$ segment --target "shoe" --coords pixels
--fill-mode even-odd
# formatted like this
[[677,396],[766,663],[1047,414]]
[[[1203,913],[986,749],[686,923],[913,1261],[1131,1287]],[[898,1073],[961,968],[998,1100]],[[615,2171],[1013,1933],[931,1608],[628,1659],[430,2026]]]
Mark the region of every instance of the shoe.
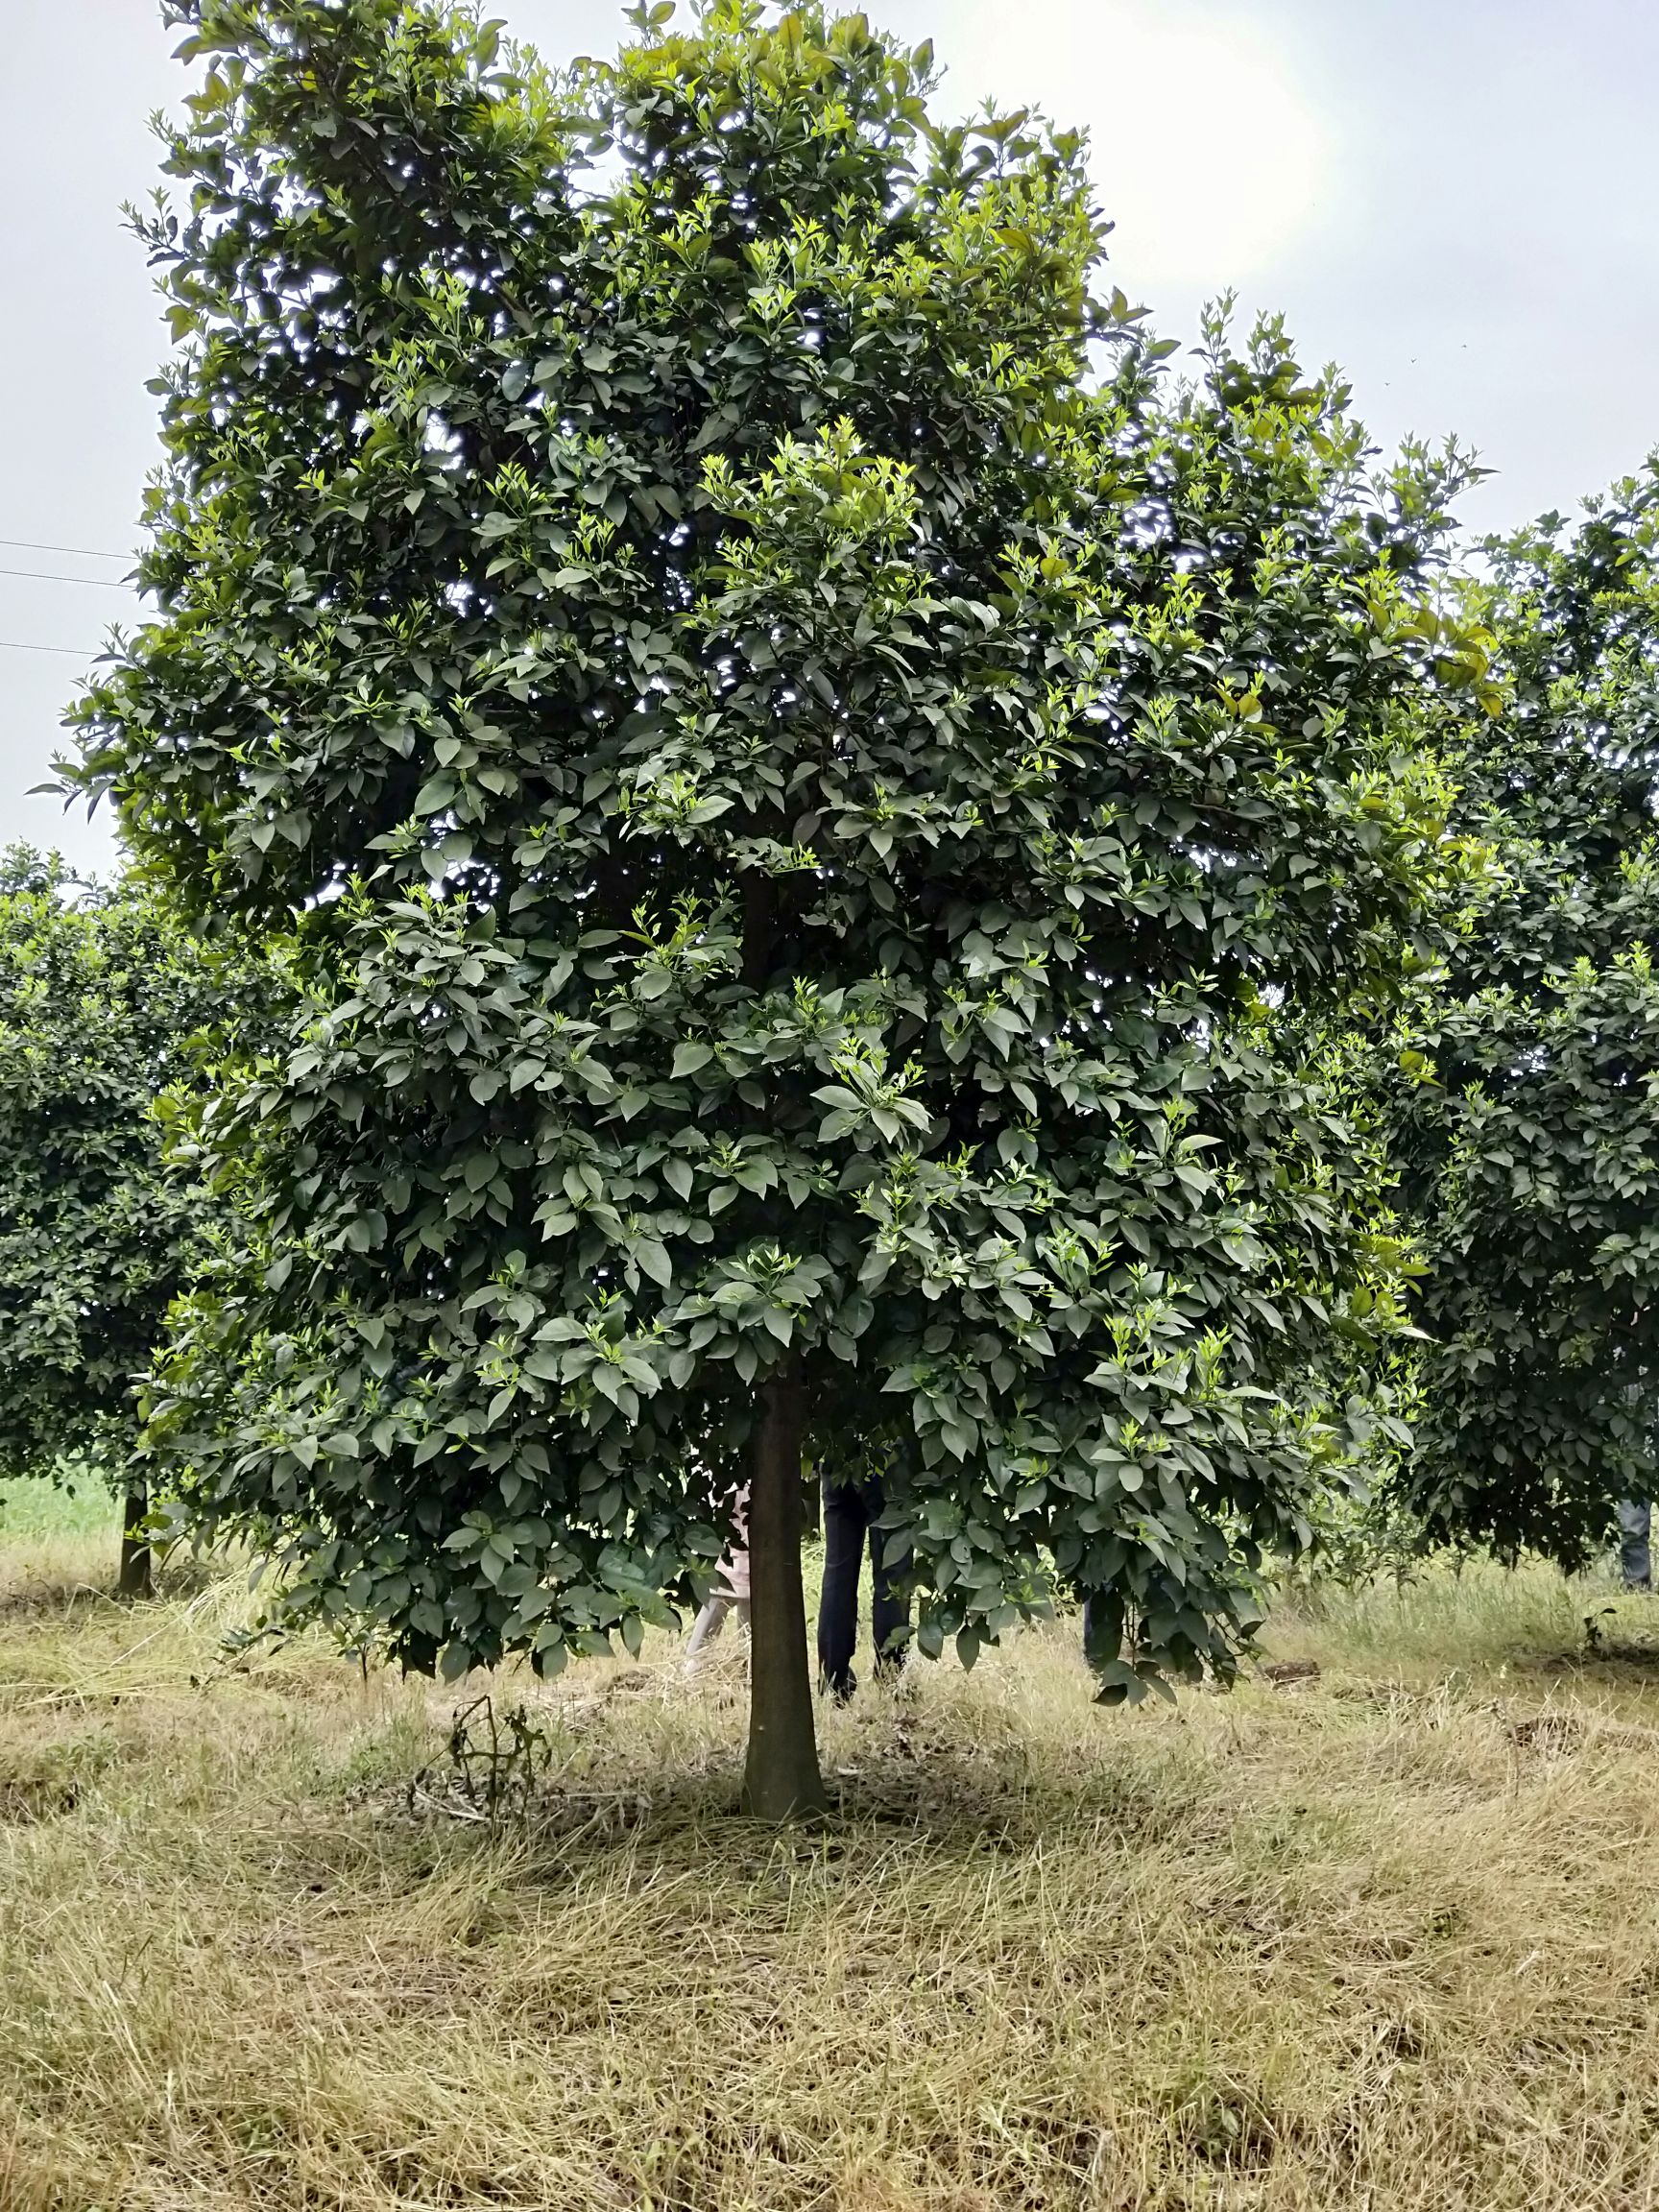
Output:
[[826,1673],[820,1675],[820,1691],[829,1694],[837,1705],[847,1705],[854,1695],[857,1685],[857,1677],[850,1667],[841,1676],[832,1677]]

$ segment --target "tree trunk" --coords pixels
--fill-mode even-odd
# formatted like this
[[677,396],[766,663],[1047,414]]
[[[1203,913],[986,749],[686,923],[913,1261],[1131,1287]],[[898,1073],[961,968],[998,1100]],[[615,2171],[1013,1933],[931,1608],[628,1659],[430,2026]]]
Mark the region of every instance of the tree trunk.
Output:
[[149,1512],[147,1487],[142,1481],[135,1481],[127,1488],[117,1592],[124,1598],[148,1599],[153,1594],[152,1556],[150,1544],[140,1531]]
[[748,1535],[751,1575],[751,1721],[743,1792],[743,1810],[757,1818],[776,1822],[819,1818],[827,1812],[827,1797],[818,1762],[801,1565],[800,1512],[803,1419],[803,1390],[799,1360],[792,1355],[765,1382],[759,1395],[759,1420],[752,1442]]
[[[801,1508],[804,1386],[799,1357],[792,1352],[769,1374],[758,1392],[757,1425],[750,1446],[750,1489],[747,1528],[751,1579],[751,1721],[742,1798],[744,1811],[756,1818],[776,1822],[822,1818],[828,1807],[818,1761],[801,1564]],[[747,872],[742,878],[743,913],[742,981],[751,992],[764,992],[772,974],[777,926],[777,884],[768,875]]]

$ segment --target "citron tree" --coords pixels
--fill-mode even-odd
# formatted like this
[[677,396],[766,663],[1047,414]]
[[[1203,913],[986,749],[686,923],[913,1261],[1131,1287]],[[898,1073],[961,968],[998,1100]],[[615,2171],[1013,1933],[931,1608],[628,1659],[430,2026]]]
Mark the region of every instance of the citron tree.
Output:
[[1274,1045],[1279,1017],[1386,986],[1412,959],[1426,895],[1457,861],[1410,706],[1445,643],[1423,593],[1457,463],[1375,469],[1338,382],[1304,378],[1275,325],[1238,349],[1215,325],[1190,388],[1098,279],[1103,239],[1079,141],[1015,115],[947,128],[929,116],[930,58],[814,7],[646,8],[617,60],[552,75],[469,14],[388,0],[174,0],[205,78],[169,149],[188,204],[147,226],[178,336],[144,578],[163,610],[84,708],[83,776],[185,904],[289,932],[310,996],[287,1044],[200,1115],[192,1142],[247,1232],[181,1326],[153,1409],[199,1527],[253,1527],[288,1560],[283,1599],[449,1673],[522,1649],[542,1669],[639,1637],[705,1586],[747,1480],[756,1638],[747,1802],[771,1816],[820,1805],[794,1513],[802,1453],[882,1465],[896,1541],[914,1544],[925,1648],[995,1638],[1049,1573],[1094,1598],[1094,1655],[1111,1696],[1234,1662],[1263,1545],[1294,1546],[1337,1429],[1318,1368],[1334,1340],[1387,1319],[1398,1255],[1365,1212],[1373,1178],[1324,1070]]
[[221,965],[196,944],[154,895],[132,885],[79,882],[59,858],[16,847],[0,856],[0,1471],[52,1477],[78,1459],[127,1484],[127,1530],[119,1580],[129,1596],[148,1587],[144,1482],[136,1476],[140,1390],[170,1307],[201,1262],[209,1210],[204,1192],[169,1169],[160,1103],[169,1086],[193,1076],[191,1040],[228,1012]]
[[1591,506],[1576,528],[1554,517],[1489,551],[1471,613],[1489,627],[1507,697],[1501,715],[1468,733],[1457,767],[1463,824],[1490,842],[1498,863],[1490,892],[1428,1006],[1392,1141],[1426,1262],[1418,1313],[1429,1337],[1416,1450],[1403,1465],[1402,1493],[1439,1539],[1488,1543],[1506,1555],[1530,1547],[1581,1566],[1609,1533],[1615,1500],[1651,1490],[1659,1360],[1659,984],[1652,966],[1659,895],[1659,475],[1652,467]]

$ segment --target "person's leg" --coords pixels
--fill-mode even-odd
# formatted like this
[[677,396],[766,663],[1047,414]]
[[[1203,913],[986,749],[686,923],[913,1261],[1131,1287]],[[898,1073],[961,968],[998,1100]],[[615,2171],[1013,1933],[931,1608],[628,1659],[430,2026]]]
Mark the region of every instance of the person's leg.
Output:
[[1082,1612],[1082,1635],[1084,1657],[1092,1671],[1098,1673],[1105,1661],[1103,1653],[1109,1632],[1101,1617],[1102,1609],[1096,1597],[1092,1593],[1084,1598]]
[[878,1480],[866,1486],[865,1501],[870,1519],[869,1541],[872,1570],[872,1631],[875,1656],[873,1668],[878,1678],[895,1676],[902,1668],[911,1630],[908,1592],[894,1587],[907,1579],[913,1560],[908,1548],[889,1562],[885,1556],[892,1532],[877,1525],[885,1503]]
[[1651,1583],[1650,1540],[1650,1503],[1646,1500],[1622,1501],[1617,1508],[1619,1527],[1622,1575],[1626,1588],[1649,1588]]
[[856,1640],[859,1579],[866,1521],[864,1503],[853,1484],[832,1484],[826,1477],[822,1488],[825,1564],[817,1628],[818,1662],[822,1681],[839,1699],[849,1697],[856,1684],[851,1664]]
[[1121,1657],[1124,1623],[1123,1606],[1120,1598],[1099,1590],[1089,1590],[1084,1593],[1082,1620],[1084,1658],[1097,1683],[1096,1702],[1118,1702],[1122,1691],[1103,1684],[1100,1678]]
[[733,1601],[730,1597],[716,1593],[708,1599],[700,1612],[687,1639],[684,1654],[684,1666],[690,1668],[704,1649],[718,1637]]

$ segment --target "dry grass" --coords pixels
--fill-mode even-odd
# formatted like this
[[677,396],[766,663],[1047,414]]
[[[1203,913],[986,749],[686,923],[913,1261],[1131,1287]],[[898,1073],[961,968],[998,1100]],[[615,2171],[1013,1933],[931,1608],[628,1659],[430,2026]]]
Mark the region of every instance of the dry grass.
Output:
[[[657,2212],[1001,2212],[1012,2206],[1619,2212],[1659,2204],[1659,1679],[1640,1658],[1580,1663],[1583,1615],[1607,1599],[1538,1575],[1481,1575],[1299,1608],[1268,1639],[1285,1678],[1132,1716],[1094,1710],[1067,1628],[1028,1635],[974,1672],[927,1668],[906,1702],[869,1692],[823,1728],[843,1812],[829,1835],[777,1838],[733,1818],[743,1712],[735,1647],[691,1685],[664,1650],[637,1668],[588,1666],[534,1699],[553,1755],[533,1814],[491,1826],[447,1813],[441,1746],[452,1701],[301,1647],[230,1667],[217,1640],[247,1600],[232,1579],[124,1611],[87,1589],[109,1567],[101,1536],[0,1550],[0,2205],[23,2212],[207,2212],[207,2208],[657,2207]],[[1632,1601],[1604,1629],[1638,1637],[1645,1617]]]

